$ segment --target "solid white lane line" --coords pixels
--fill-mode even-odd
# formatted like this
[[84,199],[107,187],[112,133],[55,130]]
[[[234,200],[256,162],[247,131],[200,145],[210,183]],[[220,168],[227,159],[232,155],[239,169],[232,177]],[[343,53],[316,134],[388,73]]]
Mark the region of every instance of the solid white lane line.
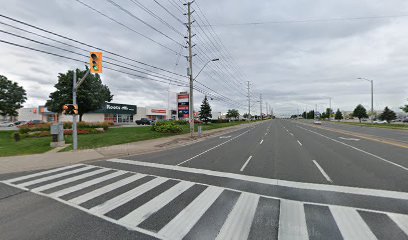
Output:
[[251,130],[248,130],[244,132],[224,142],[202,152],[201,153],[194,156],[188,159],[177,164],[177,166],[179,166],[196,158],[204,154],[221,146],[237,138],[250,131]]
[[196,199],[185,208],[174,218],[165,226],[158,232],[159,236],[163,236],[163,239],[181,239],[185,236],[204,214],[219,196],[223,192],[223,188],[210,186],[202,192]]
[[101,204],[90,209],[89,211],[98,214],[102,215],[128,202],[133,199],[142,194],[163,183],[168,180],[167,178],[163,178],[159,177],[130,190],[107,201]]
[[297,141],[300,146],[302,146],[302,144],[298,139]]
[[196,183],[183,181],[178,183],[169,189],[152,199],[148,202],[119,219],[119,222],[130,225],[136,226],[170,202],[182,193],[194,185]]
[[405,215],[393,213],[389,213],[388,216],[404,231],[407,236],[408,234],[408,215]]
[[302,202],[300,202],[289,200],[280,200],[280,207],[279,225],[278,240],[308,240],[308,234],[305,217],[304,207]]
[[169,165],[147,162],[138,161],[121,159],[109,159],[108,162],[112,162],[132,165],[156,168],[177,171],[179,171],[196,174],[211,176],[228,178],[253,182],[266,184],[273,185],[282,186],[305,189],[337,192],[380,197],[400,199],[408,200],[408,193],[404,192],[400,192],[394,191],[352,187],[323,184],[307,183],[282,180],[252,176],[247,175],[224,172],[202,169],[188,167]]
[[331,205],[333,206],[329,206],[331,212],[344,239],[358,239],[377,240],[377,239],[368,226],[356,210],[349,208],[339,206],[335,206]]
[[317,132],[311,130],[298,126],[297,127],[313,133],[323,137],[325,138],[341,144],[349,147],[353,149],[361,152],[376,158],[393,165],[408,171],[408,168],[401,165],[388,160],[383,158],[379,156],[363,150],[353,146],[337,140],[326,136]]
[[54,179],[72,174],[82,172],[96,167],[94,166],[86,166],[79,169],[72,170],[64,172],[59,174],[53,175],[30,181],[19,184],[15,184],[19,186],[26,187],[35,184],[43,182]]
[[90,186],[95,185],[99,183],[113,178],[124,174],[127,173],[124,171],[117,171],[110,174],[97,178],[91,180],[68,188],[63,189],[59,191],[51,193],[50,195],[54,197],[58,197],[71,193]]
[[240,171],[242,172],[245,168],[249,162],[252,158],[252,156],[250,156],[241,168]]
[[55,172],[72,168],[79,166],[83,166],[83,164],[77,164],[69,166],[54,169],[37,173],[24,176],[11,179],[5,181],[3,182],[10,183],[26,179],[43,175],[50,173],[51,173]]
[[323,169],[317,162],[318,161],[312,160],[313,162],[322,174],[326,179],[328,181],[332,183],[333,182],[329,176],[328,175]]
[[262,139],[260,142],[260,144],[262,144],[264,140]]
[[241,194],[233,209],[231,211],[223,225],[216,239],[219,240],[229,239],[238,240],[247,240],[248,236],[250,232],[251,225],[255,214],[259,199],[258,195],[246,193],[241,193]]
[[81,204],[89,200],[97,197],[103,194],[111,191],[118,188],[131,183],[145,176],[147,176],[143,174],[136,174],[134,175],[129,177],[113,183],[85,194],[69,200],[69,202],[80,205]]
[[74,182],[74,181],[82,179],[99,174],[105,172],[110,171],[110,169],[97,169],[97,170],[83,174],[79,175],[66,179],[65,179],[48,184],[32,189],[32,191],[42,191],[68,183]]

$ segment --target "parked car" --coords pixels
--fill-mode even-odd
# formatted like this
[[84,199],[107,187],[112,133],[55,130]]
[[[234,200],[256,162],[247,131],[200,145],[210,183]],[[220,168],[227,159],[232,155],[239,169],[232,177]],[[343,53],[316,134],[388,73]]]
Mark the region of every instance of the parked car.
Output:
[[142,118],[139,120],[137,120],[134,122],[138,125],[152,125],[153,121],[147,118]]
[[322,121],[317,120],[316,121],[315,119],[314,124],[319,125],[323,124],[320,122]]
[[384,120],[377,120],[372,122],[375,124],[387,124],[388,122]]
[[0,127],[13,127],[14,125],[14,123],[10,122],[2,122],[4,123],[0,123]]
[[31,120],[23,124],[18,125],[21,126],[26,125],[30,126],[40,124],[44,124],[45,122],[41,120]]
[[407,123],[408,123],[408,118],[404,118],[406,119],[402,120],[402,122]]
[[16,126],[23,125],[27,122],[25,121],[18,121],[14,122],[15,127]]

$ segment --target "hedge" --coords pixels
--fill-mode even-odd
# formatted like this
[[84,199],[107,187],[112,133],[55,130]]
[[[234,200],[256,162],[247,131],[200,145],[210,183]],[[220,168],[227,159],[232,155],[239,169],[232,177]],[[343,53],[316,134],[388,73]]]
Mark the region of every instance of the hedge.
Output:
[[164,122],[156,122],[151,128],[152,131],[154,131],[162,133],[180,133],[184,130],[178,125],[177,125],[173,122],[167,121],[169,122],[162,121]]

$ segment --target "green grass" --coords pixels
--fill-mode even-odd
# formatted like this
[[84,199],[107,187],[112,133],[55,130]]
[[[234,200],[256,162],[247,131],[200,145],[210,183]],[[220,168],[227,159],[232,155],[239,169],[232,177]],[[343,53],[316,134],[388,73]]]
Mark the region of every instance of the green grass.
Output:
[[[111,128],[104,133],[98,134],[78,135],[78,141],[79,149],[89,149],[114,145],[134,142],[153,139],[174,135],[176,134],[169,134],[152,131],[150,127],[128,127],[124,128]],[[51,137],[35,138],[27,138],[23,139],[19,142],[15,142],[11,137],[12,131],[0,132],[0,157],[30,154],[43,153],[52,149],[49,145],[51,141]],[[205,131],[213,129],[228,127],[242,124],[247,122],[240,121],[236,122],[202,125],[202,130]],[[181,134],[189,133],[189,125],[182,125],[183,131]],[[72,136],[65,136],[66,143],[72,143]],[[72,146],[64,149],[63,151],[68,151],[72,150]],[[196,123],[195,129],[197,132],[198,127]]]
[[12,131],[0,131],[0,157],[19,155],[33,154],[38,153],[42,153],[51,150],[50,144],[51,138],[26,138],[16,143],[11,137]]
[[367,123],[349,122],[344,122],[330,121],[333,123],[343,124],[350,125],[368,127],[382,128],[389,129],[407,130],[408,130],[408,124],[375,124]]

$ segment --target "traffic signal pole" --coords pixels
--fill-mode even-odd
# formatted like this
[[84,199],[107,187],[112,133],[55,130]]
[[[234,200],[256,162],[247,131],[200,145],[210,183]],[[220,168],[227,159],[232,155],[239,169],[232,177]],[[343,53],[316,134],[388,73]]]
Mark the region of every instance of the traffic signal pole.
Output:
[[[77,83],[76,69],[74,69],[73,74],[73,104],[74,106],[77,105],[77,90],[79,87],[84,81],[90,72],[89,68],[83,77],[81,78],[83,79],[78,79],[78,81]],[[78,139],[77,134],[78,136],[77,127],[77,114],[73,114],[72,134],[73,140],[73,149],[75,152],[78,148]]]

